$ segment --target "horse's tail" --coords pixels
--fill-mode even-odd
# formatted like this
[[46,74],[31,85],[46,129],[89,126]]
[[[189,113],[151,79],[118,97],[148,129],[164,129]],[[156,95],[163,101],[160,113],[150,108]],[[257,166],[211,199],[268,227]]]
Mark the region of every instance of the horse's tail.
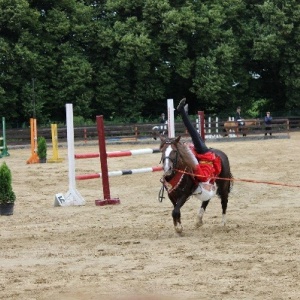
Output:
[[224,189],[226,189],[228,194],[230,193],[232,189],[234,184],[233,180],[233,176],[231,172],[230,167],[229,161],[227,155],[225,161],[222,160],[222,171],[220,175],[225,179],[222,180],[227,182],[225,183],[224,181]]
[[223,194],[229,194],[233,187],[233,176],[230,169],[230,165],[228,157],[223,151],[215,149],[211,149],[212,153],[213,152],[220,157],[221,161],[221,171],[218,177],[217,182],[219,182],[217,190],[217,193],[219,196]]

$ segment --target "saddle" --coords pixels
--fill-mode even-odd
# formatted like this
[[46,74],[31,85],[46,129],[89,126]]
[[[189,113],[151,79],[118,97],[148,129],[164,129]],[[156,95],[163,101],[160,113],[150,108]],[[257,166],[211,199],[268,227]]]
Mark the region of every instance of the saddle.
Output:
[[220,174],[221,170],[221,160],[219,156],[218,156],[213,152],[209,151],[203,154],[199,154],[195,152],[195,151],[192,147],[192,150],[199,164],[195,167],[194,171],[195,177],[198,181],[203,182],[211,181],[210,182],[210,183],[214,183],[216,177]]

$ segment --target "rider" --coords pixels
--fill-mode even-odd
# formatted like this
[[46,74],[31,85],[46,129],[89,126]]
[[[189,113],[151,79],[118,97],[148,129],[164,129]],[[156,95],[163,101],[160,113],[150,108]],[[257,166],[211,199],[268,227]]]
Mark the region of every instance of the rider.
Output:
[[180,102],[177,108],[177,111],[180,112],[182,119],[192,139],[193,145],[190,147],[196,158],[198,162],[195,166],[193,171],[196,178],[199,183],[199,185],[194,194],[198,194],[199,199],[203,201],[207,201],[213,197],[216,194],[215,177],[218,176],[221,170],[221,159],[213,152],[208,148],[198,132],[189,120],[188,115],[186,110],[187,104],[185,105],[186,100],[184,97]]
[[238,123],[239,128],[240,126],[244,126],[245,124],[244,120],[241,115],[241,108],[242,107],[238,106],[236,112],[236,120]]
[[166,122],[165,114],[163,112],[160,117],[160,122],[161,124],[165,124]]
[[160,117],[160,124],[163,124],[159,126],[160,130],[159,132],[160,134],[164,134],[167,129],[166,123],[167,125],[167,118],[166,120],[165,115],[163,112]]

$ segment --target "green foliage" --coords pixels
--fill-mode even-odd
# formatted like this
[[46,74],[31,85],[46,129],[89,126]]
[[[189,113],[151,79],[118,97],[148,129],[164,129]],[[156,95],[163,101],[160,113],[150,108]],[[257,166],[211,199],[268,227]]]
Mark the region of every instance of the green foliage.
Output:
[[39,138],[38,136],[37,153],[40,160],[41,162],[41,160],[45,160],[47,157],[47,148],[46,139],[44,137],[40,136]]
[[73,118],[73,122],[74,126],[84,126],[95,125],[95,121],[89,120],[84,119],[82,116],[74,116]]
[[[239,0],[223,1],[219,0],[203,1],[182,0],[178,1],[158,0],[51,1],[1,0],[0,5],[0,111],[5,111],[7,122],[14,120],[21,124],[35,113],[40,124],[49,120],[65,122],[65,103],[74,103],[74,114],[84,117],[84,121],[95,120],[95,116],[102,114],[108,119],[114,114],[114,119],[138,121],[158,115],[166,109],[166,99],[173,98],[176,102],[186,95],[192,113],[200,109],[215,114],[235,110],[237,105],[242,105],[244,110],[254,115],[260,105],[260,99],[267,99],[271,110],[300,109],[300,85],[299,81],[300,55],[297,47],[300,43],[299,26],[300,5],[298,0],[243,1]],[[35,81],[34,92],[32,84],[33,77]]]
[[260,117],[260,113],[263,112],[269,111],[270,109],[268,106],[269,101],[266,99],[258,99],[258,100],[254,102],[252,106],[245,112],[246,115],[251,118],[255,118]]
[[13,192],[12,185],[12,177],[11,172],[9,168],[6,163],[7,162],[3,162],[0,168],[0,204],[9,203],[14,203],[16,199],[15,193]]

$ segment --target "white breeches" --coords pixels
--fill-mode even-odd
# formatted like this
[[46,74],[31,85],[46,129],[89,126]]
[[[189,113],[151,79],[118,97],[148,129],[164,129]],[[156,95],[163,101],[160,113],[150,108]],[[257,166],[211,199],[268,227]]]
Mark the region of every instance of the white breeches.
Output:
[[208,182],[200,182],[198,186],[193,194],[195,196],[200,200],[203,201],[207,201],[209,200],[216,195],[216,190],[217,190],[215,182],[214,184],[212,184]]

